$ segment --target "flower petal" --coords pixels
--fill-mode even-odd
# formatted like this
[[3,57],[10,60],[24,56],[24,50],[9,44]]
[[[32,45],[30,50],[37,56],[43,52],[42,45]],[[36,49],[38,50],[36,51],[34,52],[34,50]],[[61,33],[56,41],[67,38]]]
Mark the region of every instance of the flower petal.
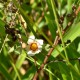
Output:
[[39,39],[39,41],[37,38],[36,42],[37,41],[39,45],[43,45],[43,40]]
[[[29,47],[28,45],[28,53],[26,53],[30,56],[34,56],[36,54],[40,53],[42,49],[43,41],[42,39],[35,39],[35,36],[30,36],[27,43],[28,43]],[[31,50],[29,51],[31,44],[32,43],[36,43],[38,47],[39,48],[35,51]]]
[[31,51],[28,51],[27,55],[30,56],[34,56],[36,54]]
[[38,45],[39,50],[41,48],[43,47],[40,45]]
[[34,52],[37,54],[41,52],[41,50],[39,49],[36,51]]
[[33,35],[29,37],[29,39],[33,39],[34,41],[35,37],[35,35],[34,37]]
[[30,44],[35,40],[35,36],[30,36],[27,43]]

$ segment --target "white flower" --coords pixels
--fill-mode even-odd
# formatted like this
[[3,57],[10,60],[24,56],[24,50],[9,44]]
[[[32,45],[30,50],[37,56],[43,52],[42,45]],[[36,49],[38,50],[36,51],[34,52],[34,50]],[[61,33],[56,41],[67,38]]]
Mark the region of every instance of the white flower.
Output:
[[28,43],[28,53],[26,53],[30,56],[34,56],[36,54],[40,53],[42,49],[43,41],[42,39],[35,39],[35,37],[34,36],[30,36],[27,43]]

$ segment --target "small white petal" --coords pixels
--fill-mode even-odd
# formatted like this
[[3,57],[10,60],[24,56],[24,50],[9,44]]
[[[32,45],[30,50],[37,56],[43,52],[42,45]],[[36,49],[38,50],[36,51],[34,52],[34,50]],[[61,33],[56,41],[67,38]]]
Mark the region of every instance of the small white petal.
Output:
[[28,54],[30,56],[34,56],[36,54],[40,53],[42,49],[43,41],[42,39],[35,39],[35,37],[34,36],[30,36],[27,43],[29,44],[28,50],[29,48],[30,50],[30,44],[32,43],[36,43],[38,47],[39,48],[35,51],[31,51],[33,50],[28,51],[27,55]]
[[39,49],[38,50],[34,52],[37,54],[42,51]]
[[28,51],[27,55],[30,56],[34,56],[36,54],[31,51]]
[[43,40],[39,39],[40,40],[37,39],[36,41],[40,44],[38,45],[43,45]]
[[34,42],[35,38],[35,36],[30,36],[27,43],[30,44],[33,42]]
[[40,45],[38,45],[39,50],[41,48],[43,47]]
[[34,41],[35,37],[35,35],[34,37],[33,35],[29,37],[29,39],[33,39]]
[[29,44],[30,44],[35,40],[30,39],[26,42]]

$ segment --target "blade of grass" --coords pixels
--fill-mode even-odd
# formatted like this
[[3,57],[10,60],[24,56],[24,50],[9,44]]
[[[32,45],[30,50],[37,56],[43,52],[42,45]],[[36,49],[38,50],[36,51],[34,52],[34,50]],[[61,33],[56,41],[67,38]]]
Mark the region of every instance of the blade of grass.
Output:
[[6,35],[4,25],[5,27],[5,23],[0,19],[0,36],[2,37]]
[[71,78],[70,73],[69,75],[70,69],[63,63],[58,63],[61,74],[63,78],[63,80],[71,80]]
[[6,40],[8,36],[8,34],[7,34],[2,45],[1,49],[0,50],[0,55],[1,53],[3,48],[6,42]]
[[[21,66],[23,63],[24,60],[25,60],[26,57],[26,54],[23,49],[21,55],[20,54],[16,62],[15,67],[14,66],[12,63],[13,66],[15,71],[19,70]],[[13,71],[14,80],[16,80],[17,77],[16,73]],[[18,76],[20,80],[19,74]],[[16,69],[18,69],[16,70]],[[17,73],[18,74],[18,72]],[[16,67],[16,68],[15,68]]]
[[67,12],[70,13],[72,9],[72,0],[67,0]]
[[[49,80],[53,80],[51,73],[49,73]],[[48,65],[48,68],[51,72],[51,69]]]
[[[80,26],[79,28],[80,23],[77,23],[77,24],[73,26],[67,31],[63,37],[64,42],[68,41],[66,40],[71,40],[71,44],[80,34]],[[53,57],[57,57],[59,54],[59,52],[58,54],[56,50],[54,50],[52,54]],[[63,51],[63,48],[59,45],[57,45],[57,49],[61,52]],[[67,46],[66,46],[67,48],[70,44]]]
[[71,79],[71,80],[75,80],[74,79],[72,72],[73,71],[70,71]]
[[66,60],[66,62],[69,64],[67,64],[70,69],[75,72],[76,72],[77,75],[80,79],[80,73],[69,61],[67,62],[67,61],[63,54],[61,54],[61,53],[56,47],[57,52],[61,55],[62,58]]
[[57,80],[61,80],[54,74],[53,75],[53,71],[52,73],[49,69],[45,68],[43,68],[53,76],[56,77]]
[[58,19],[56,13],[54,4],[54,0],[50,0],[52,7],[53,12],[55,17],[55,20],[59,34],[60,37],[62,42],[63,47],[67,61],[69,61],[68,58],[66,50],[63,39],[62,34],[59,23],[58,24]]
[[[18,71],[16,67],[12,61],[10,61],[11,64],[14,69],[16,77],[17,76],[18,76],[18,80],[22,80]],[[13,80],[17,80],[15,79],[13,78]]]
[[56,26],[54,20],[53,21],[54,18],[52,10],[51,5],[49,0],[47,0],[48,7],[49,11],[49,15],[48,12],[47,14],[43,3],[41,0],[41,4],[42,4],[45,16],[44,15],[47,25],[48,23],[48,27],[50,31],[51,35],[54,41],[56,34]]
[[3,75],[5,78],[5,79],[10,80],[12,80],[12,78],[7,69],[4,65],[4,63],[3,65],[0,61],[0,71]]
[[[45,70],[53,76],[57,78],[57,80],[60,80],[55,74],[45,67],[47,66],[45,64],[44,70]],[[27,57],[25,58],[32,62],[35,62],[33,58],[31,57]],[[36,61],[36,64],[40,66],[40,63]]]
[[[71,78],[73,77],[70,75],[71,72],[74,77],[73,78],[73,80],[75,80],[79,80],[80,76],[79,76],[69,67],[63,63],[58,63],[59,65],[60,71],[62,75],[63,79],[64,80],[72,80]],[[73,75],[73,74],[74,74],[75,75]]]
[[26,54],[24,50],[22,50],[22,52],[20,56],[19,56],[17,61],[16,64],[17,69],[19,69],[21,66],[26,57]]
[[0,27],[4,27],[5,25],[5,24],[0,18]]

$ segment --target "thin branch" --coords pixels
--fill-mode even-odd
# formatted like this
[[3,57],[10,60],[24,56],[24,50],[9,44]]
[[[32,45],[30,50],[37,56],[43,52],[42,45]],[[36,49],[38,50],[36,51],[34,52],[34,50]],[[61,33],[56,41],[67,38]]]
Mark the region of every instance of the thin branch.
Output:
[[[46,55],[44,60],[42,64],[38,70],[37,71],[33,79],[33,80],[37,80],[38,75],[40,72],[44,67],[44,66],[47,62],[47,61],[51,54],[54,49],[54,47],[52,47],[49,51],[47,55]],[[56,37],[53,45],[56,46],[57,45],[59,41],[58,40],[59,37],[57,35]]]
[[[66,27],[63,31],[63,34],[68,28],[68,27],[72,25],[76,16],[77,16],[80,10],[80,5],[77,9],[77,10],[74,11],[73,17],[68,23]],[[75,10],[74,6],[73,7]]]
[[58,19],[55,8],[54,1],[55,0],[49,0],[51,1],[52,9],[54,14],[55,20],[57,27],[57,31],[58,29],[60,39],[62,43],[64,52],[67,60],[68,62],[68,57],[65,46],[63,39],[63,34],[62,33],[61,26],[58,21]]
[[[42,64],[36,73],[33,78],[33,80],[37,80],[39,74],[44,67],[48,60],[48,59],[53,51],[56,45],[58,45],[59,41],[61,40],[59,36],[56,36],[53,46],[49,51],[47,55],[46,55]],[[80,10],[80,5],[77,10],[75,12],[76,16],[77,16]],[[72,25],[68,25],[67,27],[66,25],[66,28],[62,34],[64,35],[64,34],[69,26],[70,26]]]

